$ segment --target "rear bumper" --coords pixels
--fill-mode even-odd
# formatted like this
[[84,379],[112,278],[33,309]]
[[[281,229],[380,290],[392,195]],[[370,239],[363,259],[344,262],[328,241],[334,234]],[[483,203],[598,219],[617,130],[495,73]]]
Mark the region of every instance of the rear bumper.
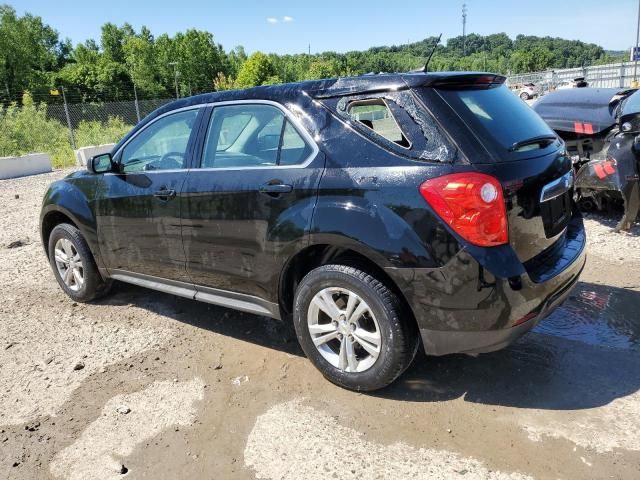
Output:
[[[531,312],[535,314],[528,320],[513,327],[497,330],[479,331],[438,331],[420,328],[420,332],[425,350],[430,355],[443,355],[453,353],[460,353],[475,354],[491,352],[504,348],[532,329],[542,320],[566,300],[577,283],[582,269],[569,282],[545,300],[539,312]],[[584,260],[581,267],[584,267]]]
[[395,280],[405,296],[416,318],[426,353],[430,355],[442,355],[454,353],[483,353],[498,350],[505,347],[530,330],[563,302],[570,294],[577,282],[586,262],[584,229],[581,219],[572,225],[573,231],[564,248],[554,256],[550,254],[540,255],[546,264],[544,269],[548,274],[543,276],[539,265],[537,270],[529,269],[517,277],[503,278],[495,276],[464,250],[445,266],[439,269],[410,269],[387,269],[387,273]]

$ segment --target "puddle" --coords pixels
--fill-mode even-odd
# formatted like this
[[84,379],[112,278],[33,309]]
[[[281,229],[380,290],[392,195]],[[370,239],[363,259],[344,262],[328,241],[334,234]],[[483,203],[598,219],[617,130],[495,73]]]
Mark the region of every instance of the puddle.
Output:
[[584,283],[580,283],[566,302],[535,328],[534,332],[580,341],[584,343],[622,349],[640,351],[640,292],[628,289]]

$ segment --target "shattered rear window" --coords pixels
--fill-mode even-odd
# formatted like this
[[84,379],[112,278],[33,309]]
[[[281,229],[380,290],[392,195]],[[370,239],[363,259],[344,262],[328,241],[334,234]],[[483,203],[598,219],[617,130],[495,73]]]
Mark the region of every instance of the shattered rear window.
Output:
[[410,144],[390,109],[383,99],[370,99],[372,100],[353,101],[347,106],[347,111],[351,119],[357,121],[377,134],[405,148],[409,148]]
[[[337,113],[370,137],[374,141],[382,146],[399,154],[426,161],[441,162],[453,162],[456,155],[456,150],[441,131],[434,119],[417,101],[411,92],[407,91],[390,92],[375,95],[365,94],[340,98],[335,106]],[[354,118],[350,109],[353,105],[358,106],[364,104],[375,105],[385,105],[392,117],[386,120],[386,129],[379,128],[380,132],[359,120]],[[397,130],[388,122],[392,120],[396,122]]]

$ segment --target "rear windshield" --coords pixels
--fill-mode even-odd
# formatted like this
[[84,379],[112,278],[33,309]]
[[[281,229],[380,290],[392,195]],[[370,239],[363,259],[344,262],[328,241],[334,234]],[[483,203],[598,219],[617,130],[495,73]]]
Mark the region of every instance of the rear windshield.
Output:
[[[537,137],[553,136],[554,132],[550,128],[529,106],[503,85],[498,87],[483,89],[474,89],[456,90],[442,89],[438,91],[450,105],[462,118],[476,135],[481,139],[488,137],[491,138],[507,151],[521,142]],[[538,145],[528,145],[527,150],[538,148],[545,144]]]

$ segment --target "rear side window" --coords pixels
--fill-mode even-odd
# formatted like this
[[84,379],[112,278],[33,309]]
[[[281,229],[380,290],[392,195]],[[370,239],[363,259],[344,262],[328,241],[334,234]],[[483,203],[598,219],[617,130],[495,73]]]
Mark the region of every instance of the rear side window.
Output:
[[244,104],[238,105],[216,107],[213,112],[207,133],[201,168],[246,168],[301,164],[311,155],[312,149],[280,109],[269,105]]
[[373,94],[363,94],[322,100],[324,105],[334,111],[356,131],[386,150],[411,159],[433,162],[453,162],[458,152],[440,128],[439,124],[417,97],[410,91],[402,90]]
[[492,88],[456,90],[442,89],[438,92],[462,118],[476,135],[480,138],[491,139],[505,150],[509,150],[517,143],[536,137],[553,136],[554,132],[550,128],[530,107],[504,86]]
[[394,116],[387,103],[381,98],[356,101],[351,102],[347,108],[347,113],[351,119],[358,122],[382,137],[405,148],[410,148],[410,144]]

